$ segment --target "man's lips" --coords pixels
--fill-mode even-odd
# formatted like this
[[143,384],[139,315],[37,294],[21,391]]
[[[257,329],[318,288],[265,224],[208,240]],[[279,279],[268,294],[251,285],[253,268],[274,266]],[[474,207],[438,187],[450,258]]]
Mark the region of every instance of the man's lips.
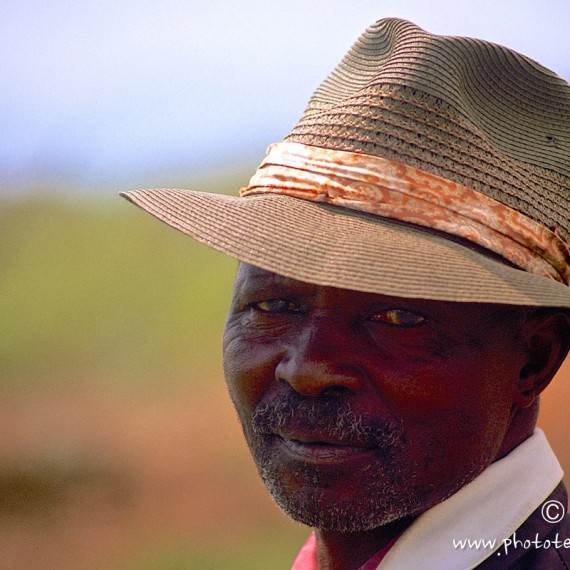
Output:
[[319,465],[331,465],[344,462],[357,460],[369,455],[374,451],[371,447],[339,441],[335,441],[325,437],[313,436],[305,434],[273,434],[274,443],[279,451],[287,456],[292,460]]

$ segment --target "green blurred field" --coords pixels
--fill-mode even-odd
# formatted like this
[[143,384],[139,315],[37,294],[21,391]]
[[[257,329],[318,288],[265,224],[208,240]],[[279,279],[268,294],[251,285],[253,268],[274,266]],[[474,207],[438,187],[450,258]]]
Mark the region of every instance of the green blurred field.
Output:
[[32,196],[0,204],[0,313],[4,324],[0,354],[0,373],[6,386],[26,388],[40,384],[76,382],[88,376],[95,382],[161,384],[178,380],[187,368],[203,370],[205,378],[218,354],[217,343],[227,305],[235,262],[212,252],[152,219],[121,199],[99,200],[92,197],[70,199],[41,196]]

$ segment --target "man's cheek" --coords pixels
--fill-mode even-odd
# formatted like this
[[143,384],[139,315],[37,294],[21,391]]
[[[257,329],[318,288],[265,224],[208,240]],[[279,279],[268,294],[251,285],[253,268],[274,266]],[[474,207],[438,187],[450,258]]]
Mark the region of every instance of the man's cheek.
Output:
[[420,423],[433,421],[439,416],[446,422],[450,421],[450,417],[462,403],[465,397],[461,381],[456,381],[455,376],[465,377],[461,369],[453,373],[451,380],[445,369],[436,363],[430,363],[417,368],[407,368],[392,370],[383,370],[381,374],[376,377],[377,384],[385,400],[390,403],[393,408],[405,415],[409,415]]
[[276,365],[273,351],[262,345],[252,345],[239,337],[225,344],[223,355],[224,374],[230,395],[236,407],[245,408],[251,412],[260,401],[272,384],[275,374],[274,370]]

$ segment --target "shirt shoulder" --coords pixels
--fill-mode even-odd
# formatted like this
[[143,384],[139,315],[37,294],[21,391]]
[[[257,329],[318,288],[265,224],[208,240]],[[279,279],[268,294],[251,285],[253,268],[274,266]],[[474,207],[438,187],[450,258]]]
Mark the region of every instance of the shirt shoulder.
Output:
[[[564,486],[561,482],[552,493],[503,544],[496,552],[477,567],[481,570],[570,570],[570,516],[565,513],[560,521],[554,512],[562,514],[566,512],[567,506],[567,494]],[[552,505],[552,510],[545,512],[545,505]]]

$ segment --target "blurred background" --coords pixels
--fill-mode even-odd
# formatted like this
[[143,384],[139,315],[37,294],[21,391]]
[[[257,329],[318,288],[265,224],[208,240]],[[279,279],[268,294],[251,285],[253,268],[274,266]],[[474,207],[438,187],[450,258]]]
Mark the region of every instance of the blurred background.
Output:
[[[271,142],[281,140],[296,122],[312,92],[367,25],[384,16],[406,17],[431,32],[480,37],[514,47],[570,80],[569,0],[451,2],[342,0],[271,2],[107,0],[85,3],[62,0],[4,0],[0,22],[0,321],[0,569],[150,570],[288,568],[308,531],[287,520],[273,505],[256,477],[223,385],[219,343],[236,264],[151,219],[117,197],[117,191],[142,187],[171,186],[234,194],[246,182]],[[568,412],[570,367],[567,363],[544,399],[541,423],[568,469],[570,465]]]

